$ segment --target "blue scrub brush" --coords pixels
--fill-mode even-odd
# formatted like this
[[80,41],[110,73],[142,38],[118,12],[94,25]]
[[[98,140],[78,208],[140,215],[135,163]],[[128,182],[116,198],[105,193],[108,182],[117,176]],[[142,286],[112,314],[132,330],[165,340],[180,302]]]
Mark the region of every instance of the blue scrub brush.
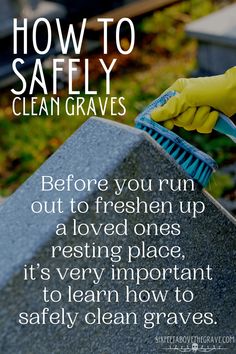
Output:
[[216,162],[209,156],[205,153],[199,150],[187,142],[171,131],[162,126],[151,119],[150,116],[151,111],[155,108],[163,105],[172,97],[177,94],[175,91],[169,91],[158,98],[148,105],[144,111],[138,115],[135,121],[136,123],[136,127],[148,133],[154,140],[158,142],[161,146],[169,155],[173,157],[186,173],[203,187],[207,185],[212,173],[217,167]]

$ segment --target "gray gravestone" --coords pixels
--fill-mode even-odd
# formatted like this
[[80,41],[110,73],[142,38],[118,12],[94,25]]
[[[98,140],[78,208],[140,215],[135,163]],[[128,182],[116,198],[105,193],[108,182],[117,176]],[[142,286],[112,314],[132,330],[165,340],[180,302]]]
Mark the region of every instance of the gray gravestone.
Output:
[[[182,225],[183,232],[176,239],[171,236],[138,236],[129,231],[127,236],[103,236],[95,237],[92,233],[87,236],[65,236],[59,238],[54,234],[57,222],[65,222],[71,231],[73,217],[67,208],[62,215],[32,214],[30,207],[31,202],[37,200],[54,200],[58,198],[58,192],[45,193],[39,191],[41,175],[50,175],[56,178],[64,178],[71,173],[78,178],[106,178],[111,182],[115,178],[150,178],[155,181],[160,178],[182,178],[186,177],[173,160],[144,132],[102,119],[94,118],[89,120],[12,195],[0,208],[0,225],[1,229],[0,248],[0,284],[1,288],[0,301],[0,352],[6,354],[62,354],[114,354],[136,354],[164,353],[169,344],[155,343],[155,336],[234,336],[236,327],[235,302],[235,264],[236,228],[233,218],[205,192],[197,188],[195,192],[173,193],[166,187],[163,192],[139,193],[139,197],[149,202],[156,199],[172,201],[173,205],[181,200],[186,201],[203,201],[206,205],[206,212],[195,219],[189,215],[151,214],[122,215],[117,214],[99,215],[95,214],[93,206],[87,216],[75,215],[78,221],[102,223],[112,222],[119,223],[127,216],[130,227],[139,222],[154,222],[158,224],[178,222]],[[23,266],[27,263],[40,264],[51,269],[57,267],[111,267],[111,261],[102,259],[66,259],[60,256],[54,259],[50,259],[50,245],[85,245],[86,242],[109,245],[141,245],[143,240],[149,245],[169,245],[178,244],[184,251],[186,258],[185,262],[168,259],[148,260],[138,260],[132,263],[131,267],[162,268],[177,265],[191,267],[205,267],[209,264],[214,270],[214,277],[212,281],[180,282],[176,280],[168,279],[164,282],[147,281],[137,287],[131,280],[126,285],[133,289],[161,290],[167,288],[171,291],[177,286],[184,288],[190,287],[195,293],[194,302],[177,304],[174,300],[163,303],[125,303],[122,297],[119,304],[100,302],[101,311],[137,312],[140,319],[145,311],[158,312],[213,312],[217,325],[156,325],[151,329],[144,329],[142,321],[136,325],[85,325],[79,322],[70,330],[63,325],[41,325],[22,326],[17,323],[18,313],[24,311],[30,312],[41,311],[46,306],[41,299],[41,291],[46,282],[38,281],[23,281]],[[119,289],[123,291],[125,285],[117,281],[111,285],[106,275],[101,284],[95,286],[91,279],[63,283],[52,279],[46,283],[50,289],[62,289],[69,285],[75,289]],[[64,203],[73,197],[76,201],[86,200],[91,204],[93,198],[100,194],[95,190],[90,193],[59,192]],[[89,311],[97,311],[98,303],[68,304],[64,304],[65,311],[77,311],[82,315]],[[103,198],[114,202],[121,198],[108,191],[102,194]],[[126,191],[122,196],[122,200],[134,200],[137,194]],[[235,344],[226,344],[230,354],[236,353]],[[60,310],[61,303],[48,306],[53,310]],[[130,266],[125,260],[119,267]],[[170,353],[177,351],[169,349]]]
[[186,26],[186,33],[191,37],[197,39],[199,45],[198,48],[198,61],[199,71],[208,74],[218,74],[222,73],[231,67],[236,65],[236,3],[226,7],[221,10],[193,22]]

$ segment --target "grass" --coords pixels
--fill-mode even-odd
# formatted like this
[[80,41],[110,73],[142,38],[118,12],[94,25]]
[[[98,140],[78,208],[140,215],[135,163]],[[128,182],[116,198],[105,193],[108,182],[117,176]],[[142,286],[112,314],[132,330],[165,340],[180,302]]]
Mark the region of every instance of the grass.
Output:
[[[184,31],[185,24],[212,11],[217,7],[213,1],[188,0],[144,19],[136,26],[136,48],[129,57],[119,57],[119,64],[112,77],[111,96],[124,96],[127,112],[125,117],[112,117],[108,110],[106,117],[133,126],[135,116],[149,103],[178,78],[188,76],[196,65],[196,43],[186,38]],[[87,116],[68,116],[62,109],[60,117],[14,117],[11,108],[12,97],[5,90],[0,97],[0,144],[1,148],[0,155],[0,194],[9,195],[49,157],[87,118]],[[228,139],[215,134],[205,136],[180,130],[176,132],[214,157],[220,165],[231,161],[236,158],[232,151],[233,143]],[[104,90],[105,86],[104,75],[97,73],[96,64],[100,53],[96,53],[89,57],[94,68],[94,76],[91,81],[93,86],[103,94],[99,95],[105,100]],[[220,194],[216,186],[217,180],[211,193],[220,195],[225,191],[221,184],[219,188]],[[67,97],[66,89],[60,91],[62,107]],[[111,49],[111,57],[118,54]],[[101,115],[98,106],[96,115]],[[128,38],[123,38],[124,43],[128,41]]]

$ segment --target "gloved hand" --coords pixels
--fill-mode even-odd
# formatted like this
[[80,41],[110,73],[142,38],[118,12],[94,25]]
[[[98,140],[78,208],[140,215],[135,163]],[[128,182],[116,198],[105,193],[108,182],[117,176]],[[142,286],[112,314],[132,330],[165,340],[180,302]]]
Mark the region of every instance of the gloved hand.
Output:
[[165,92],[173,90],[180,93],[170,99],[165,105],[154,110],[151,114],[152,119],[158,122],[165,121],[164,125],[169,129],[173,129],[174,125],[183,127],[187,130],[196,130],[201,133],[210,133],[215,125],[218,118],[218,111],[222,112],[229,117],[236,113],[236,67],[233,67],[221,75],[209,77],[203,77],[187,79],[179,79]]

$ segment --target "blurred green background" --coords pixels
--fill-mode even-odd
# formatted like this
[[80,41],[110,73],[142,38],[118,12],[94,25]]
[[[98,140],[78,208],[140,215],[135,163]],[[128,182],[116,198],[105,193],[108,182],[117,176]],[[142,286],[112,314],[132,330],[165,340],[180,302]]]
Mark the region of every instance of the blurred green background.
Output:
[[[111,118],[108,113],[106,117],[130,125],[134,125],[134,118],[147,104],[159,95],[178,78],[190,76],[196,66],[196,53],[197,47],[196,42],[187,38],[184,31],[184,26],[188,23],[212,12],[233,1],[193,0],[187,0],[178,4],[154,13],[150,16],[144,18],[136,24],[136,43],[135,48],[131,55],[119,58],[119,64],[112,75],[111,96],[124,96],[127,113],[125,117],[117,118]],[[62,112],[60,117],[14,117],[11,108],[12,97],[9,89],[1,90],[0,101],[0,195],[5,196],[9,195],[47,159],[88,117],[80,116],[68,116]],[[230,140],[215,133],[208,135],[203,135],[193,132],[189,133],[181,129],[175,132],[213,157],[221,167],[231,164],[236,160],[236,155],[233,149],[233,144]],[[214,175],[209,187],[210,192],[216,197],[220,197],[228,193],[233,193],[233,181],[230,173],[219,173]],[[105,83],[104,74],[98,72],[94,66],[94,74],[92,78],[93,84],[99,92],[104,92]],[[102,56],[97,50],[87,55],[95,66],[97,58]],[[60,99],[65,100],[67,96],[67,88],[60,90]],[[110,45],[110,57],[117,57],[117,50]],[[123,41],[124,47],[129,39],[124,36]]]

